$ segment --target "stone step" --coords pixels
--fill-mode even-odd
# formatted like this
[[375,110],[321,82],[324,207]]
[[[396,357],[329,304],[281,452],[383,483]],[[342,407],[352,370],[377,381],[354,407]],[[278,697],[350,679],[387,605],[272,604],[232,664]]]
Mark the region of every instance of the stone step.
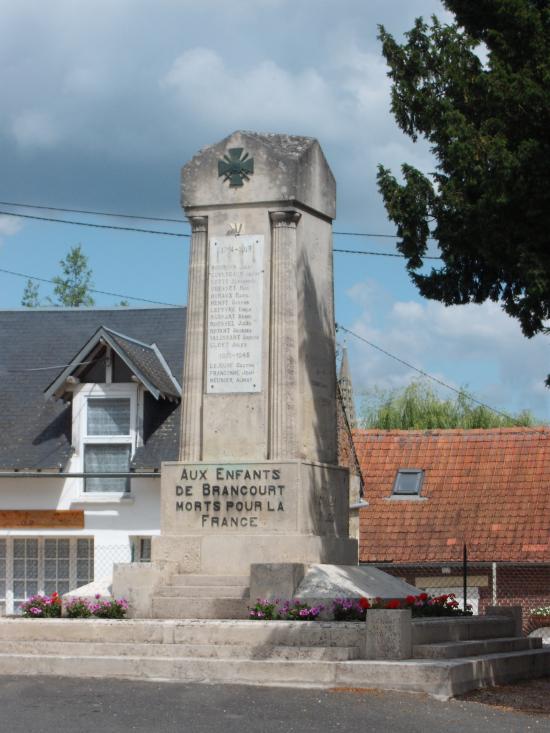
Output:
[[476,689],[509,683],[520,680],[546,676],[550,674],[550,649],[543,649],[532,650],[448,660],[444,659],[433,660],[425,659],[394,661],[357,661],[336,663],[337,670],[335,686],[340,687],[374,688],[398,690],[413,692],[425,692],[440,699],[446,699]]
[[248,684],[263,686],[277,686],[335,688],[373,688],[423,692],[445,699],[481,687],[547,675],[550,670],[550,649],[540,649],[528,651],[489,655],[452,660],[356,661],[224,659],[171,658],[110,655],[100,656],[80,656],[0,653],[0,675],[49,675],[88,678],[94,677],[151,680],[162,680],[215,683]]
[[121,621],[115,620],[81,619],[43,619],[5,618],[0,620],[0,651],[4,642],[12,640],[35,641],[74,642],[140,643],[225,644],[300,646],[361,646],[365,637],[365,626],[361,623],[308,622],[190,619],[133,619]]
[[158,596],[153,598],[152,607],[152,614],[154,618],[167,619],[245,619],[249,617],[248,601],[238,598],[225,598],[221,597],[200,599],[196,598],[166,597]]
[[515,625],[513,619],[501,616],[476,616],[463,618],[458,617],[418,619],[413,620],[412,627],[413,645],[428,644],[449,641],[457,641],[480,640],[503,637],[513,637],[515,632]]
[[45,655],[69,657],[105,656],[139,657],[215,659],[260,659],[349,661],[359,657],[359,647],[323,647],[319,646],[305,647],[298,646],[198,644],[160,643],[129,643],[26,641],[3,641],[1,653],[13,655]]
[[512,652],[542,648],[542,639],[515,637],[502,637],[494,639],[465,641],[415,645],[413,649],[413,658],[447,659],[489,654]]
[[170,580],[170,585],[183,586],[228,586],[232,585],[241,586],[248,586],[250,579],[248,575],[235,576],[221,575],[222,576],[210,575],[177,574],[172,576]]
[[167,585],[161,587],[155,591],[155,596],[166,597],[191,598],[236,598],[249,600],[249,587],[236,585],[222,586],[187,586]]

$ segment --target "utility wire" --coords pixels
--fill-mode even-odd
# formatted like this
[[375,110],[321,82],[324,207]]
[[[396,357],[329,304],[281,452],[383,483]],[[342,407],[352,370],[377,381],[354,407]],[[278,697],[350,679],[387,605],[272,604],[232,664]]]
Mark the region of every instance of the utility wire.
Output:
[[[58,211],[68,213],[73,213],[139,220],[143,220],[183,224],[188,225],[188,222],[184,219],[161,217],[111,212],[83,209],[78,209],[13,202],[6,202],[0,201],[0,206],[8,206],[50,211]],[[383,233],[361,232],[333,231],[335,235],[359,237],[370,237],[396,239],[400,238],[398,234]],[[433,236],[427,239],[434,240]],[[18,216],[18,214],[10,214],[14,216]],[[7,211],[2,213],[8,214]],[[185,236],[180,234],[179,236]]]
[[0,205],[51,211],[58,211],[68,213],[73,213],[131,219],[184,224],[189,224],[183,219],[156,217],[141,215],[90,210],[85,210],[41,205],[10,202],[4,202],[0,201]]
[[[136,232],[157,235],[185,238],[190,238],[190,234],[185,233],[154,230],[132,227],[128,227],[62,219],[56,218],[9,212],[0,210],[0,215],[10,216],[42,221],[80,226],[84,226],[103,229]],[[403,259],[403,255],[396,253],[379,252],[371,251],[353,250],[334,248],[334,252],[339,253],[361,255],[388,257]],[[423,259],[441,260],[441,258],[437,256],[426,255]],[[376,236],[374,235],[363,235],[357,234],[357,236]]]
[[417,367],[397,356],[389,352],[363,337],[339,324],[336,324],[336,329],[344,332],[367,344],[378,351],[427,378],[452,391],[459,395],[464,395],[473,402],[488,409],[512,422],[517,422],[517,420],[508,414],[485,403],[479,400],[466,391],[454,387],[425,371]]
[[72,366],[80,366],[98,363],[107,360],[103,358],[68,364],[54,365],[42,367],[27,368],[15,369],[8,369],[6,373],[14,373],[33,372],[63,369]]
[[131,231],[143,233],[188,238],[192,235],[185,233],[180,233],[156,230],[152,230],[132,227],[125,227],[121,226],[100,224],[88,222],[76,221],[47,217],[18,213],[9,212],[0,210],[0,215],[10,216],[35,220],[89,227],[114,230]]
[[[403,255],[396,253],[377,252],[373,251],[352,250],[335,248],[334,247],[333,251],[339,253],[362,255],[377,256],[400,258],[403,259]],[[424,255],[421,259],[439,260],[443,259],[441,257],[437,256]]]
[[[148,299],[136,296],[129,295],[89,288],[89,292],[121,298],[144,302],[151,304],[175,307],[182,307],[181,305]],[[58,284],[54,280],[0,268],[0,273],[8,274],[13,276],[17,276],[25,279],[53,284]]]

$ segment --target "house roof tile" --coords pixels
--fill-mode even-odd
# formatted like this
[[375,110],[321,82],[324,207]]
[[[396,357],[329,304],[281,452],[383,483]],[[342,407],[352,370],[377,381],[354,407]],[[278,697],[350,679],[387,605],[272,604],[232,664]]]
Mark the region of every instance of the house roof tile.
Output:
[[[369,506],[360,510],[360,559],[364,562],[451,562],[461,560],[464,542],[468,545],[470,559],[474,561],[550,562],[550,427],[483,430],[396,431],[356,430],[352,434],[365,481],[365,497]],[[425,470],[421,497],[390,499],[396,472],[404,468],[419,468]]]

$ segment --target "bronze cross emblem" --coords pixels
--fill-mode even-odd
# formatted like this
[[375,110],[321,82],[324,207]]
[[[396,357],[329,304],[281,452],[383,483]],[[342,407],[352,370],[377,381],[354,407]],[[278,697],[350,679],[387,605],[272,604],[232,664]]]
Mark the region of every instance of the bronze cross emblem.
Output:
[[229,181],[229,187],[241,187],[244,180],[249,180],[254,171],[254,161],[246,152],[243,156],[243,148],[232,148],[224,155],[223,160],[218,160],[218,177],[224,176],[224,182]]

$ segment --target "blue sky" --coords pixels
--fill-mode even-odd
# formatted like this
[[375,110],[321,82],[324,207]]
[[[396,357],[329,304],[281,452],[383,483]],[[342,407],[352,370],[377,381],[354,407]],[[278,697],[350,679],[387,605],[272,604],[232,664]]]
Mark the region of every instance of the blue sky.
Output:
[[[397,171],[401,162],[408,161],[429,172],[434,166],[425,143],[414,145],[400,133],[389,111],[389,84],[376,35],[378,22],[397,35],[410,28],[416,15],[445,14],[437,0],[339,0],[246,0],[189,2],[185,0],[97,0],[92,4],[55,0],[49,3],[0,1],[0,73],[2,96],[0,111],[0,200],[179,218],[179,169],[195,151],[239,128],[309,135],[319,138],[338,183],[338,215],[334,230],[393,233],[375,186],[376,165],[380,162]],[[337,320],[378,345],[455,386],[467,385],[478,397],[503,410],[533,409],[542,419],[550,419],[548,392],[542,384],[549,370],[548,337],[525,340],[518,326],[494,304],[447,308],[419,297],[399,259],[335,254],[335,285]],[[80,242],[89,258],[96,288],[174,303],[185,303],[188,240],[28,221],[0,216],[0,268],[49,277],[57,273],[57,264],[72,245]],[[365,345],[348,340],[355,389],[401,386],[411,380],[412,371]],[[25,280],[0,273],[0,308],[18,307]],[[335,247],[393,252],[392,239],[335,237]],[[135,222],[137,226],[188,232],[187,226]],[[99,223],[125,224],[119,220],[72,216]],[[117,298],[97,295],[97,305],[117,303]],[[49,286],[40,286],[45,298]]]

